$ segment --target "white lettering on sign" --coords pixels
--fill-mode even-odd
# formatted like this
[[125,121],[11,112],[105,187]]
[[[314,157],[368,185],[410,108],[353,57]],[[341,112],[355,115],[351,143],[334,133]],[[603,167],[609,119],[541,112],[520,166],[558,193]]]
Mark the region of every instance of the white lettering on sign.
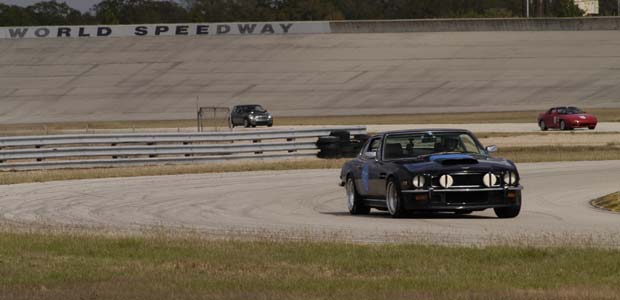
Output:
[[295,34],[331,33],[329,22],[263,22],[261,23],[218,23],[196,24],[159,24],[137,25],[112,25],[90,26],[45,26],[23,27],[0,27],[0,38],[14,39],[35,38],[83,38],[106,37],[151,36],[204,36],[227,35],[262,35]]

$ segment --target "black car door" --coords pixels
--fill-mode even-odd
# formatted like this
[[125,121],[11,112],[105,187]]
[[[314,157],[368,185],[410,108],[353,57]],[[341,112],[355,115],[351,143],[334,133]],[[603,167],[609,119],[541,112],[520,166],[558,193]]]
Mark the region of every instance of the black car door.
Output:
[[370,180],[370,197],[377,199],[385,199],[387,174],[388,174],[387,165],[383,160],[383,152],[385,148],[384,144],[385,140],[382,140],[382,142],[377,150],[377,159],[374,160],[372,164],[369,164],[369,171],[368,169]]
[[244,121],[244,115],[243,117],[244,107],[242,106],[238,106],[234,115],[235,116],[234,120],[235,124],[242,125],[243,125]]
[[385,179],[382,179],[380,173],[381,167],[381,163],[379,159],[381,147],[382,139],[378,137],[371,140],[362,160],[360,176],[360,187],[362,187],[362,191],[360,193],[365,196],[371,198],[382,198],[383,194],[381,185],[385,185]]
[[379,137],[370,139],[366,147],[360,155],[359,163],[356,167],[359,175],[356,185],[360,194],[366,197],[375,197],[374,187],[378,176],[374,170],[376,169],[377,158],[381,143],[381,138]]

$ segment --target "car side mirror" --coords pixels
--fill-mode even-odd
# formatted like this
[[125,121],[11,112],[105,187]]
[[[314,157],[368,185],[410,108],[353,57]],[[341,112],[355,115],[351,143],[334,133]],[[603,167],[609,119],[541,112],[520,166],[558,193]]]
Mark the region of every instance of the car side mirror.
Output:
[[486,153],[493,153],[498,151],[498,147],[495,145],[490,145],[492,146],[488,146],[484,149],[488,152]]
[[365,156],[370,159],[376,159],[377,155],[377,152],[373,151],[369,152],[365,152]]

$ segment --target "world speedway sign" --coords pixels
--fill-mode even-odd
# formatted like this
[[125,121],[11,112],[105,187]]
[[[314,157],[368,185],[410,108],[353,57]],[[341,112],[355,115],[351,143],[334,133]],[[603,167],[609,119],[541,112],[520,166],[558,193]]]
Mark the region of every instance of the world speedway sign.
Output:
[[55,38],[80,38],[113,37],[135,37],[158,36],[210,36],[233,35],[261,35],[294,34],[327,33],[331,32],[329,22],[261,22],[259,23],[208,23],[186,24],[161,24],[139,25],[111,25],[89,26],[47,26],[25,27],[0,27],[0,39]]

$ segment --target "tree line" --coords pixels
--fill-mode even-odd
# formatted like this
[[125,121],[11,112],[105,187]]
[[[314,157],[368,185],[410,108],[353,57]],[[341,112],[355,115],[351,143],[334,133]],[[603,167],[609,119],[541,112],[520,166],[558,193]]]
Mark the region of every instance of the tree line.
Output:
[[[87,12],[81,12],[60,1],[42,1],[26,7],[12,5],[0,4],[0,26],[74,25],[119,24],[164,23],[273,21],[342,20],[407,19],[442,18],[525,17],[525,0],[184,0],[180,2],[175,1],[139,0],[103,0],[94,6]],[[580,16],[584,13],[575,5],[574,0],[531,0],[530,15],[537,17],[571,17]],[[600,0],[600,15],[618,15],[617,0]]]

